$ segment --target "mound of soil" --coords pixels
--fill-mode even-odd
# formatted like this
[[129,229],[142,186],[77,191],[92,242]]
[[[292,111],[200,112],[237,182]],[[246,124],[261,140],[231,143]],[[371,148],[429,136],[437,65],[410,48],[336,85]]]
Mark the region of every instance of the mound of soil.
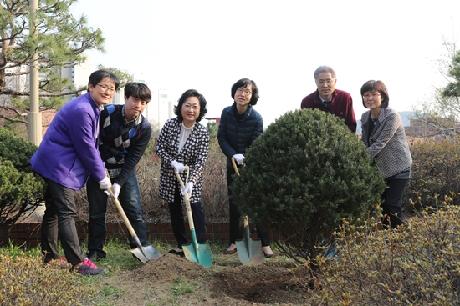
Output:
[[157,260],[149,262],[129,272],[127,277],[137,280],[152,279],[150,280],[158,282],[160,281],[169,282],[178,278],[194,279],[201,276],[206,273],[205,269],[197,264],[189,261],[185,258],[172,254],[166,253]]

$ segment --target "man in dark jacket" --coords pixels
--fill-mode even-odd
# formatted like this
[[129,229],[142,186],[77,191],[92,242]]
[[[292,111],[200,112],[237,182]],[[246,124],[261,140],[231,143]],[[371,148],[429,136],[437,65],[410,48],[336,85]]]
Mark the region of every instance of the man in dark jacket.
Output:
[[[135,167],[145,151],[151,137],[151,125],[142,114],[151,98],[151,91],[144,83],[127,83],[125,87],[125,105],[110,104],[101,112],[99,146],[101,157],[105,164],[112,183],[112,191],[115,197],[120,199],[121,204],[142,245],[147,246],[147,228],[143,216],[140,191],[136,175]],[[90,177],[87,184],[87,192],[89,204],[89,224],[88,257],[94,260],[107,257],[103,249],[106,235],[106,228],[105,219],[107,203],[107,194],[100,191],[94,178]],[[131,240],[131,247],[135,248],[136,244]]]
[[344,119],[347,126],[354,133],[356,130],[356,122],[353,108],[351,95],[344,91],[335,88],[336,84],[336,76],[335,72],[331,67],[325,66],[320,66],[315,70],[314,75],[315,82],[317,86],[317,90],[306,97],[301,101],[301,108],[315,108],[334,114],[339,117]]
[[[261,116],[253,107],[258,101],[258,89],[254,81],[244,78],[237,81],[232,87],[232,96],[234,103],[230,106],[223,109],[217,135],[218,141],[222,151],[227,157],[227,184],[229,200],[230,237],[229,246],[225,251],[230,254],[237,252],[235,241],[242,237],[239,221],[241,214],[239,209],[232,196],[232,191],[230,187],[235,173],[232,164],[232,157],[240,167],[244,162],[244,155],[247,149],[253,142],[263,131],[263,120]],[[268,236],[264,230],[259,226],[257,226],[258,235],[261,240],[263,251],[266,257],[272,257],[273,253],[270,247]]]

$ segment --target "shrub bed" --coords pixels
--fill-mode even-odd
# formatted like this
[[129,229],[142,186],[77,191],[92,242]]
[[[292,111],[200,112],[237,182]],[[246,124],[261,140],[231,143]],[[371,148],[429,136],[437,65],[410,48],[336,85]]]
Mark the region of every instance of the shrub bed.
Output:
[[0,224],[11,224],[15,222],[23,215],[34,210],[43,200],[43,193],[44,181],[38,176],[33,174],[28,162],[36,148],[33,144],[23,140],[6,129],[0,128]]
[[320,260],[319,273],[317,280],[318,290],[313,291],[312,304],[347,305],[458,305],[460,300],[460,225],[458,221],[460,217],[460,206],[450,206],[434,214],[424,213],[419,217],[411,218],[406,224],[401,226],[396,230],[376,230],[375,222],[359,227],[345,224],[338,235],[337,244],[339,256],[331,261]]
[[409,209],[419,210],[425,207],[437,207],[446,200],[451,203],[456,205],[460,204],[460,138],[450,138],[452,139],[435,140],[431,139],[414,142],[411,147],[411,151],[413,159],[411,184],[408,189],[406,202]]

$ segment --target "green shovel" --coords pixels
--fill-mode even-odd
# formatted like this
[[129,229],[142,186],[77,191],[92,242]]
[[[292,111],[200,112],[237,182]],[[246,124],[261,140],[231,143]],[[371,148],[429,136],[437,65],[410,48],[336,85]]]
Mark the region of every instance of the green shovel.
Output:
[[[251,238],[249,226],[248,216],[246,214],[243,218],[243,239],[236,241],[237,250],[239,259],[242,264],[247,265],[254,265],[259,264],[264,262],[264,255],[262,249],[262,244],[260,240],[254,240]],[[235,173],[239,176],[239,170],[234,159],[232,157],[232,162]]]
[[[212,253],[210,248],[207,243],[198,243],[195,229],[193,219],[192,211],[190,201],[190,196],[186,192],[183,197],[186,208],[187,216],[188,223],[191,231],[192,243],[186,245],[182,245],[185,256],[189,261],[197,263],[202,266],[209,269],[212,265]],[[177,171],[175,171],[176,177],[182,188],[184,188],[184,183],[181,178],[181,177]],[[186,182],[187,184],[189,173],[189,167],[185,165],[186,177]]]

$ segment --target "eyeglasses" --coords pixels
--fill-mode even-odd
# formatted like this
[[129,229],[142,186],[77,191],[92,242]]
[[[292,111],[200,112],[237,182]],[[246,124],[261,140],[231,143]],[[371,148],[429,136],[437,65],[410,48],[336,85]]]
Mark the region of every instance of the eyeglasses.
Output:
[[114,87],[110,87],[104,84],[102,84],[98,83],[97,86],[99,86],[103,91],[107,92],[112,93],[116,91],[116,88]]
[[372,97],[376,97],[381,96],[380,92],[368,92],[364,94],[363,93],[363,98],[366,99],[368,99]]
[[238,87],[237,92],[242,93],[246,95],[251,95],[252,93],[253,92],[249,89],[245,88],[239,88]]
[[319,83],[317,84],[322,85],[330,85],[334,83],[335,79],[320,79],[316,81]]

